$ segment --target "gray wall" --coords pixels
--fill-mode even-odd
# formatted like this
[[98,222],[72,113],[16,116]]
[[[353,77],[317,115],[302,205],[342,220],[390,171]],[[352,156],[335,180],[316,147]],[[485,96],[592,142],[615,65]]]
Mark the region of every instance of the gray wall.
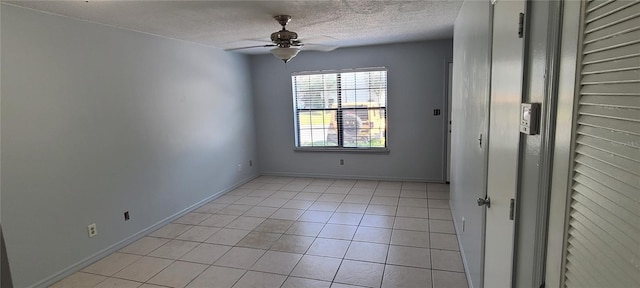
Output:
[[[446,115],[433,116],[433,109],[445,109],[446,62],[452,58],[452,40],[423,42],[339,49],[328,53],[304,51],[286,65],[271,55],[251,56],[251,67],[254,95],[256,122],[261,172],[266,174],[287,175],[305,175],[353,178],[378,178],[394,180],[417,180],[439,182],[444,181],[444,144]],[[294,151],[294,138],[291,72],[373,67],[388,67],[388,146],[391,152],[387,154]],[[339,159],[345,159],[344,167],[339,165]]]
[[[486,148],[480,148],[478,139],[481,132],[486,140],[488,130],[490,85],[491,5],[488,1],[465,1],[457,17],[454,30],[454,57],[452,115],[452,157],[450,197],[450,203],[465,265],[471,287],[481,287],[483,270],[483,248],[485,208],[476,206],[476,198],[485,196],[486,190]],[[463,228],[463,217],[465,223]]]
[[[2,164],[2,227],[16,287],[26,287],[45,281],[88,258],[111,248],[139,232],[255,175],[258,167],[248,168],[247,161],[256,159],[256,144],[249,76],[249,60],[245,57],[202,46],[36,12],[7,5],[2,7],[2,105],[1,110]],[[97,223],[98,235],[88,239],[86,226],[91,223]],[[130,210],[132,220],[124,222],[123,213]],[[244,171],[236,171],[237,164],[243,164]]]

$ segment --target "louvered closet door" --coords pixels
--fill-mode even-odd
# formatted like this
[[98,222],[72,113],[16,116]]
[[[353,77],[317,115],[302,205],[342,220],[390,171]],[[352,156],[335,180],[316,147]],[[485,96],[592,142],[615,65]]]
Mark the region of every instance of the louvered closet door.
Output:
[[573,177],[567,232],[565,272],[565,287],[640,287],[640,40],[640,1],[588,1],[584,3],[582,58],[582,64],[579,68],[578,110],[574,150]]

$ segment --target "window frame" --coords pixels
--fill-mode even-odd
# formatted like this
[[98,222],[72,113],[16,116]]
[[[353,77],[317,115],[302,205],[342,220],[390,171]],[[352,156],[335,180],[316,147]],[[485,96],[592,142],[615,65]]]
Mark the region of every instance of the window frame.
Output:
[[[292,104],[293,112],[294,136],[293,151],[299,151],[328,152],[326,151],[341,152],[376,153],[389,153],[389,142],[388,121],[389,113],[388,92],[389,88],[388,77],[388,69],[385,67],[370,67],[368,68],[359,68],[332,70],[306,71],[298,72],[292,72],[291,77]],[[339,140],[338,146],[300,146],[300,134],[299,111],[328,111],[335,110],[337,119],[335,120],[339,127],[342,127],[342,112],[350,110],[371,110],[371,108],[360,108],[356,107],[350,108],[342,108],[340,80],[337,89],[337,108],[321,108],[297,109],[296,83],[294,79],[296,76],[334,74],[365,72],[378,72],[385,71],[385,105],[376,107],[384,109],[385,114],[384,123],[384,147],[345,147],[343,142]],[[336,128],[338,134],[340,134],[339,138],[343,138],[344,129]]]

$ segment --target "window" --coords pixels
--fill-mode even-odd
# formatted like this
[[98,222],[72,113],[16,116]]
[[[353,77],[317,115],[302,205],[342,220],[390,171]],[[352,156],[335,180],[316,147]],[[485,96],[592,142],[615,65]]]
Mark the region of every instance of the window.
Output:
[[312,72],[296,73],[292,75],[296,149],[320,149],[333,150],[337,149],[370,150],[386,150],[387,120],[387,71],[383,68],[363,69],[325,72]]

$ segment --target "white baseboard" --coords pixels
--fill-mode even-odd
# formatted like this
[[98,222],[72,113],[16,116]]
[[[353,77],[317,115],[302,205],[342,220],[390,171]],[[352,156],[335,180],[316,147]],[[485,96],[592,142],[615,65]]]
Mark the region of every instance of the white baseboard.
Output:
[[233,185],[222,190],[164,219],[116,243],[96,253],[89,256],[82,260],[43,280],[27,288],[45,288],[65,278],[91,264],[119,250],[145,236],[159,228],[202,206],[210,201],[231,191],[258,177],[259,173],[246,178]]
[[[455,231],[458,241],[459,250],[460,252],[467,281],[468,285],[469,288],[474,288],[473,283],[471,280],[471,276],[469,273],[469,269],[467,260],[462,246],[461,235],[460,231],[458,229],[458,225],[456,225],[456,219],[457,219],[453,209],[451,209],[452,216],[454,223],[454,227]],[[450,209],[451,207],[451,203],[449,203]],[[451,200],[448,201],[451,202]]]

